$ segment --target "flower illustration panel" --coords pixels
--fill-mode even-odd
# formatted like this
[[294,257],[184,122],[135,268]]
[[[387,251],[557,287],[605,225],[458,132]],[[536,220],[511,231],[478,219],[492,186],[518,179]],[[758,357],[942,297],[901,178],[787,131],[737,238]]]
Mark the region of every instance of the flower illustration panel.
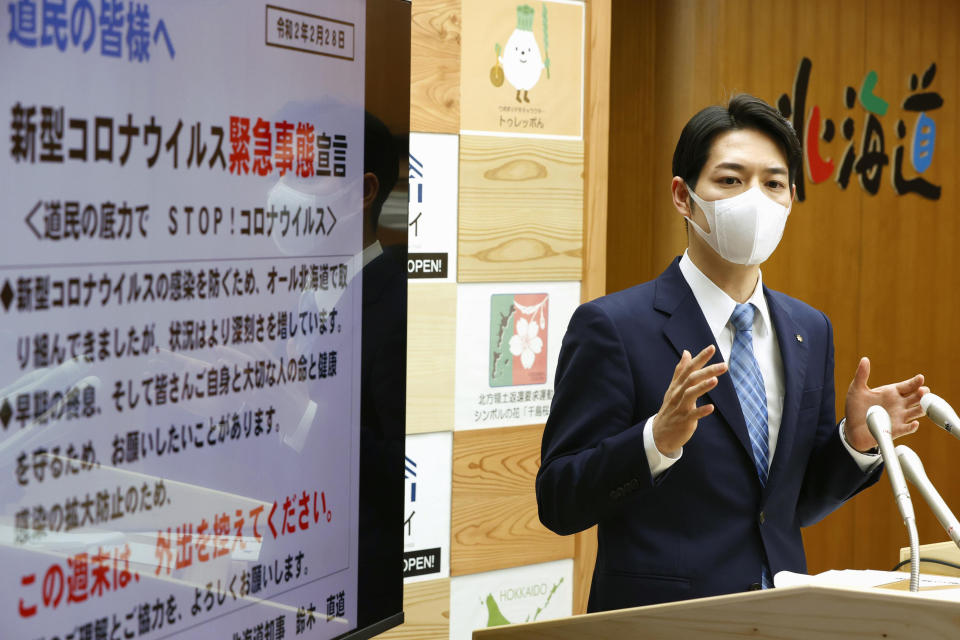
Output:
[[582,138],[584,41],[585,5],[577,0],[551,0],[535,2],[519,0],[487,0],[483,2],[464,3],[461,58],[461,129],[470,132],[485,132],[497,135]]
[[495,387],[515,385],[532,385],[545,383],[547,375],[547,342],[548,294],[496,294],[491,297],[490,366],[490,386]]
[[548,417],[553,394],[553,380],[560,344],[571,315],[579,302],[579,282],[533,283],[493,283],[459,284],[457,299],[457,337],[455,393],[455,429],[513,426],[544,423]]

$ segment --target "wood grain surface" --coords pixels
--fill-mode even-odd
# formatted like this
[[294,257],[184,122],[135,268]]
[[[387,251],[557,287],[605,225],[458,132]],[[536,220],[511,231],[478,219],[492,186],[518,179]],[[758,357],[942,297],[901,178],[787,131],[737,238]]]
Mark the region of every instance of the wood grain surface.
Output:
[[[586,13],[588,42],[586,49],[586,108],[584,128],[585,162],[584,180],[585,186],[583,232],[584,251],[581,287],[581,301],[591,300],[606,293],[607,227],[610,112],[611,41],[612,0],[595,0],[588,4]],[[595,527],[575,535],[573,613],[578,614],[586,612],[597,549],[597,533]]]
[[574,557],[574,536],[561,537],[547,530],[539,521],[534,490],[535,475],[539,465],[543,426],[525,426],[507,428],[454,431],[451,512],[451,575],[456,576]]
[[607,196],[608,202],[606,237],[606,293],[620,290],[655,277],[653,246],[655,241],[677,243],[673,237],[654,238],[653,225],[656,218],[669,215],[664,198],[670,195],[661,184],[654,189],[653,170],[655,163],[669,163],[670,159],[655,137],[655,132],[663,126],[656,119],[655,96],[656,2],[630,3],[616,2],[612,7],[610,54],[610,99]]
[[386,640],[441,640],[449,637],[450,606],[450,578],[404,584],[404,624],[376,637]]
[[408,284],[408,312],[406,430],[407,434],[452,430],[454,419],[454,396],[457,292],[455,283],[419,282],[411,280]]
[[584,301],[603,295],[606,291],[607,220],[608,190],[607,183],[609,146],[608,142],[610,118],[610,69],[612,0],[596,0],[588,5],[586,13],[588,42],[586,49],[586,104],[584,140],[585,149],[584,172],[583,243],[584,249],[581,294]]
[[579,616],[563,619],[474,631],[474,640],[605,640],[611,638],[642,638],[646,640],[765,638],[784,640],[845,640],[852,637],[883,638],[887,640],[950,639],[960,636],[960,620],[956,615],[956,603],[940,601],[908,593],[805,586],[783,588]]
[[[868,3],[865,59],[880,78],[875,93],[889,99],[889,114],[882,119],[890,165],[884,168],[878,195],[864,198],[859,243],[861,265],[858,296],[860,311],[857,324],[850,332],[856,336],[860,352],[873,360],[871,379],[875,383],[902,379],[919,372],[924,373],[931,390],[960,407],[960,373],[956,361],[960,340],[956,319],[960,316],[960,264],[954,246],[960,230],[958,186],[960,182],[960,121],[960,77],[952,72],[960,62],[960,46],[956,37],[956,25],[960,24],[960,6],[953,2],[930,2],[920,11],[908,4],[886,0]],[[944,107],[927,112],[936,124],[936,144],[932,165],[921,177],[943,187],[940,201],[929,201],[914,195],[898,196],[893,193],[891,175],[896,146],[904,144],[906,157],[911,153],[910,139],[918,114],[902,112],[901,103],[910,93],[908,81],[912,73],[920,77],[933,61],[938,69],[929,90],[941,94]],[[889,569],[892,548],[907,544],[907,536],[886,485],[854,502],[857,540],[857,565],[874,565],[883,556]],[[914,449],[949,507],[960,509],[960,444],[925,419],[918,433],[898,441]],[[915,493],[914,501],[921,544],[945,539],[940,525]],[[908,137],[900,141],[895,128],[896,118],[904,118]],[[907,178],[918,175],[905,156],[903,172]],[[857,122],[858,136],[864,126],[862,121]]]
[[583,141],[460,136],[459,262],[458,277],[459,282],[475,282],[557,280],[577,280],[582,277],[583,225]]
[[[411,53],[410,31],[397,30],[397,25],[409,22],[411,18],[411,4],[402,0],[368,0],[366,4],[366,53],[364,81],[364,109],[378,117],[394,135],[405,136],[409,131],[410,113],[412,101],[407,99],[410,94],[410,80]],[[401,175],[406,175],[406,167],[403,166]]]
[[459,133],[460,91],[461,0],[417,0],[412,3],[410,78],[410,132]]
[[[919,555],[921,559],[920,568],[921,573],[956,577],[960,577],[960,569],[934,562],[927,562],[923,560],[938,560],[952,563],[956,565],[960,564],[960,550],[953,541],[919,545]],[[910,560],[910,547],[901,547],[899,557],[900,562]],[[898,570],[909,573],[910,569],[909,562]]]

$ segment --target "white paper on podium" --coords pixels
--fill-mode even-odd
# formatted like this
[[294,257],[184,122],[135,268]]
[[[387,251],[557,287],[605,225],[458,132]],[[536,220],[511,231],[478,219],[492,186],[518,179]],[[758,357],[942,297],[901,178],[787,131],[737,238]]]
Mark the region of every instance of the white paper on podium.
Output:
[[[856,588],[874,588],[909,579],[909,573],[871,570],[831,570],[815,575],[800,574],[783,570],[774,576],[774,585],[779,588],[792,586],[811,585]],[[920,574],[920,590],[928,589],[920,595],[946,600],[960,601],[960,577]]]

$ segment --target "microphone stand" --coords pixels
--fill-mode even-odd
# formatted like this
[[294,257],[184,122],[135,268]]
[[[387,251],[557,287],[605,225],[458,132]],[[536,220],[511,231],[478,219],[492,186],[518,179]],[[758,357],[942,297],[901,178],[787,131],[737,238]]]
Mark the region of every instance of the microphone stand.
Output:
[[919,544],[917,527],[914,518],[904,519],[905,526],[907,526],[910,546],[910,582],[909,591],[914,592],[919,592],[919,563],[920,559],[919,550]]
[[887,475],[892,487],[898,509],[908,530],[911,557],[910,592],[917,592],[919,588],[919,541],[914,512],[902,469],[892,442],[890,416],[882,406],[874,405],[867,410],[867,425],[878,444],[882,458],[886,466]]
[[922,463],[918,455],[911,449],[905,445],[897,445],[895,450],[907,480],[917,488],[941,525],[953,542],[960,548],[960,523],[926,474]]

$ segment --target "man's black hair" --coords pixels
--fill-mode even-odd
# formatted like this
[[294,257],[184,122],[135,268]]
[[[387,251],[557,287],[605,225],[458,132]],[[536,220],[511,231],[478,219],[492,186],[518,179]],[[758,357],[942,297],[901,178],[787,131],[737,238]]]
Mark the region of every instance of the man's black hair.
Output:
[[795,184],[802,167],[802,149],[797,135],[792,126],[776,109],[760,99],[747,94],[738,94],[731,98],[726,106],[716,105],[705,108],[691,118],[682,131],[675,149],[672,165],[673,175],[683,178],[684,182],[694,188],[709,155],[713,141],[719,134],[734,130],[753,129],[769,136],[782,150],[787,161],[790,184]]
[[396,184],[399,174],[399,159],[397,149],[391,133],[388,128],[380,119],[368,112],[365,112],[364,139],[364,173],[373,173],[378,178],[379,188],[370,212],[372,228],[377,228],[382,207],[388,196]]

